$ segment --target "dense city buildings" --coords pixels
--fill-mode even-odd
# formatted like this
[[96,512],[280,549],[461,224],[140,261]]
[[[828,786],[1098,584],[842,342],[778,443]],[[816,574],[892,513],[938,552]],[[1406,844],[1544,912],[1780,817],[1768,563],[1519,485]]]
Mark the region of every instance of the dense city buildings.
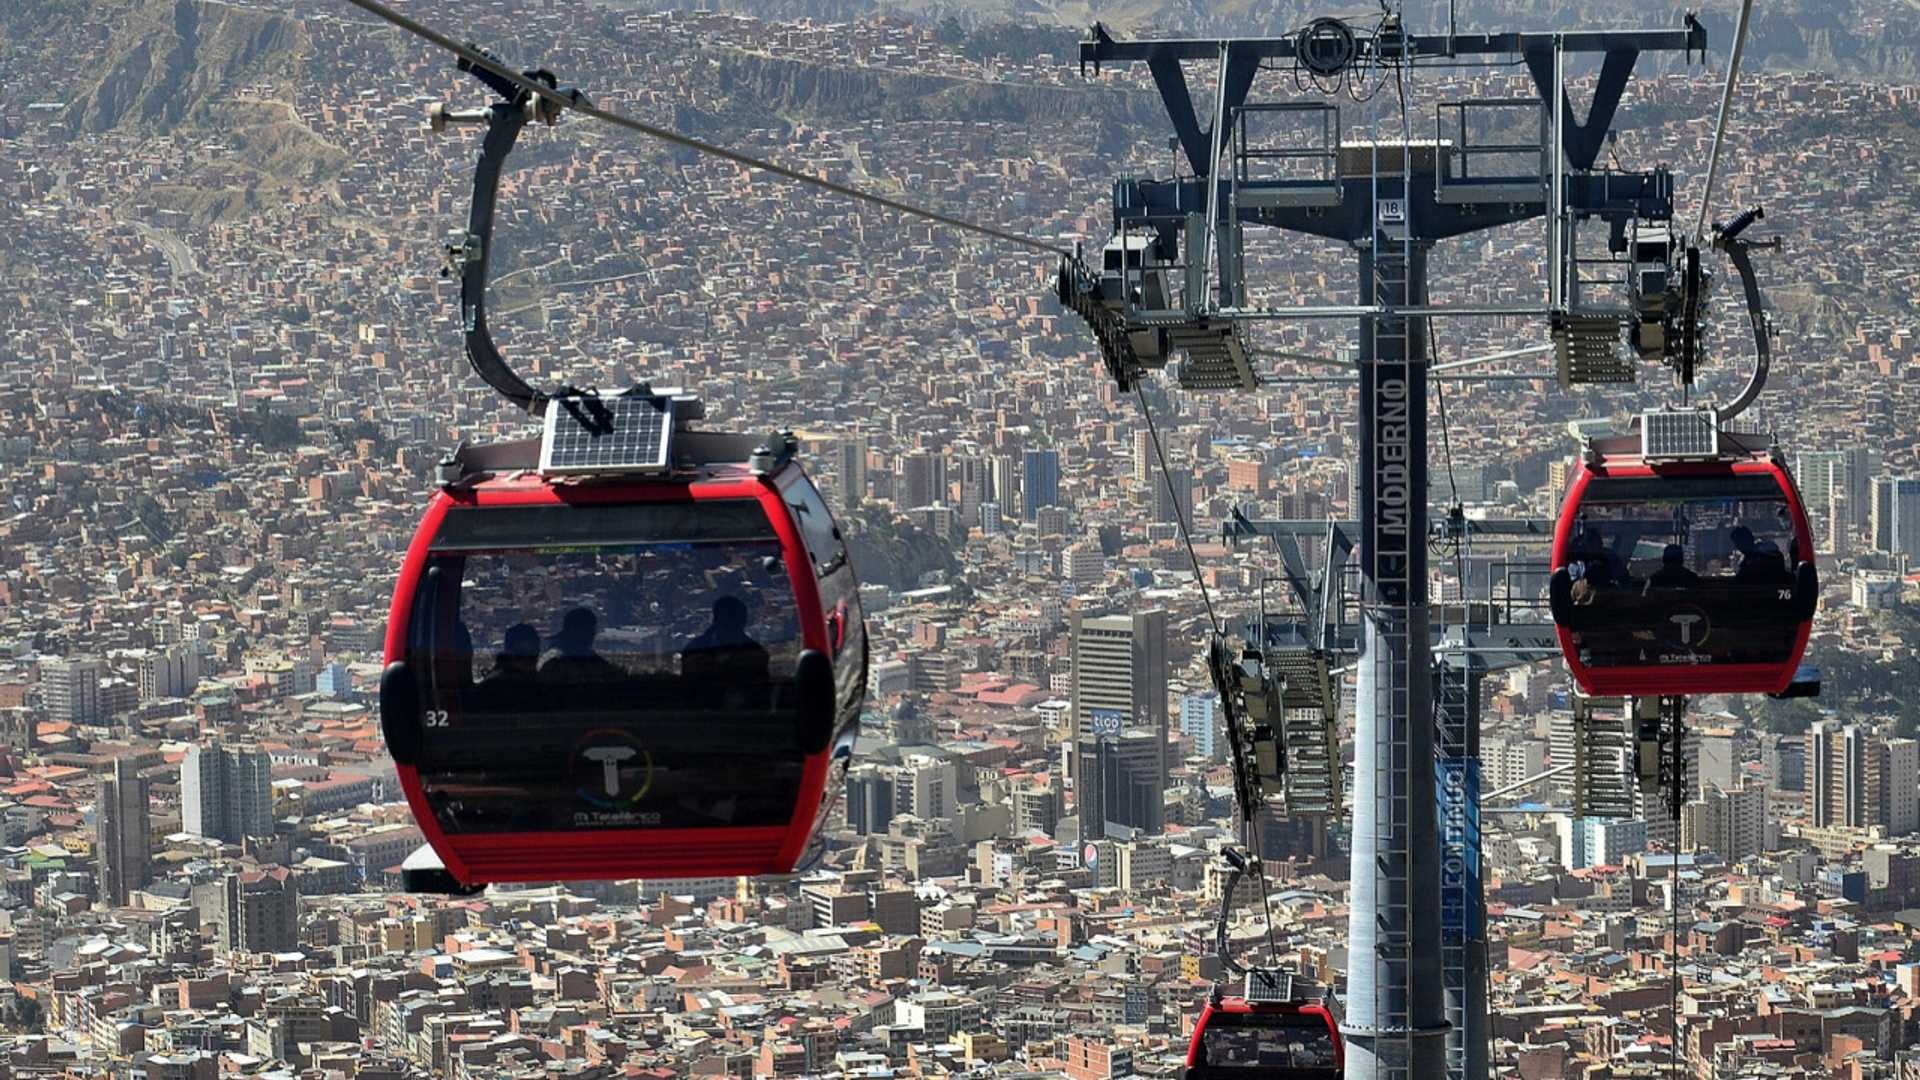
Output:
[[[21,0],[0,13],[0,919],[0,1018],[8,1077],[355,1078],[1177,1077],[1199,1006],[1227,972],[1213,946],[1228,845],[1256,847],[1270,896],[1243,883],[1227,921],[1227,948],[1337,987],[1348,969],[1347,815],[1235,814],[1223,718],[1205,663],[1212,603],[1231,636],[1261,607],[1295,604],[1270,545],[1220,541],[1230,517],[1351,518],[1356,399],[1327,366],[1355,355],[1350,320],[1259,326],[1260,390],[1206,395],[1147,380],[1159,446],[1053,292],[1054,262],[575,121],[527,130],[502,195],[494,316],[503,345],[540,386],[681,386],[700,393],[715,427],[794,431],[845,532],[874,642],[859,741],[817,866],[790,880],[689,879],[496,886],[476,895],[406,894],[399,867],[422,843],[383,745],[377,702],[393,573],[447,450],[537,430],[478,384],[460,355],[458,288],[438,273],[465,212],[476,131],[430,132],[427,105],[482,103],[479,84],[335,0],[250,3]],[[1809,654],[1826,678],[1816,701],[1695,700],[1683,813],[1635,786],[1622,819],[1569,814],[1576,728],[1566,671],[1556,662],[1488,674],[1473,685],[1484,770],[1481,828],[1494,1062],[1503,1078],[1649,1080],[1674,1056],[1697,1079],[1908,1080],[1920,1070],[1920,822],[1915,822],[1920,620],[1908,479],[1920,475],[1920,231],[1912,230],[1920,86],[1772,67],[1751,52],[1715,211],[1761,202],[1786,249],[1757,256],[1778,336],[1763,414],[1813,511],[1823,590]],[[1111,178],[1168,169],[1162,116],[1145,72],[1078,72],[1069,31],[552,4],[410,4],[406,10],[583,86],[596,102],[847,182],[1096,252],[1109,231]],[[1500,378],[1449,383],[1432,497],[1474,516],[1545,519],[1563,495],[1579,443],[1667,393],[1668,375],[1643,369],[1642,386],[1568,391],[1530,354],[1496,364]],[[1716,68],[1644,70],[1617,122],[1622,159],[1670,162],[1688,192],[1708,143]],[[1433,252],[1433,293],[1470,304],[1538,304],[1545,242],[1537,222]],[[1545,617],[1520,544],[1431,559],[1434,597]],[[1249,251],[1249,277],[1273,303],[1348,303],[1350,252],[1264,242]],[[1725,401],[1745,377],[1746,328],[1722,280],[1698,401]],[[1442,362],[1545,343],[1545,327],[1517,318],[1436,322]],[[1522,69],[1407,85],[1416,138],[1442,101],[1532,94]],[[1901,56],[1901,10],[1844,6],[1821,40]],[[1342,112],[1343,138],[1400,137],[1394,92]],[[1352,672],[1336,671],[1341,753],[1351,761]],[[1286,72],[1264,72],[1282,98],[1305,93]]]

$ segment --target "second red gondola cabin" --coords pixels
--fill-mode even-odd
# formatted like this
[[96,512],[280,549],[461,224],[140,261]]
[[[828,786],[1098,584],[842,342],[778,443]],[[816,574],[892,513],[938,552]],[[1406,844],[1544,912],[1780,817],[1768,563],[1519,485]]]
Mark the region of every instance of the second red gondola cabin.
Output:
[[1568,669],[1584,691],[1597,696],[1645,696],[1788,692],[1806,648],[1818,595],[1811,530],[1798,491],[1777,455],[1729,433],[1720,433],[1712,454],[1669,459],[1649,454],[1639,436],[1598,441],[1572,478],[1556,527],[1549,598]]
[[1205,1006],[1193,1032],[1187,1056],[1185,1080],[1339,1080],[1344,1064],[1344,1051],[1336,1019],[1325,1003],[1319,1000],[1264,1001],[1216,994]]

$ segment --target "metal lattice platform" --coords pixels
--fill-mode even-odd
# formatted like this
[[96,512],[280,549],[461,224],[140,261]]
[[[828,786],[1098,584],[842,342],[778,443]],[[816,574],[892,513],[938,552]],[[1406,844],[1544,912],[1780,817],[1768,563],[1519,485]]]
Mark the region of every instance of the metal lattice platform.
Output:
[[1173,326],[1167,330],[1169,349],[1184,353],[1178,368],[1178,382],[1184,390],[1253,390],[1257,385],[1245,343],[1236,323]]
[[1621,352],[1622,320],[1614,315],[1568,315],[1556,321],[1552,333],[1561,385],[1565,386],[1628,383],[1635,381],[1635,366],[1633,360]]
[[1625,698],[1593,698],[1576,694],[1573,703],[1573,816],[1624,819],[1633,817],[1636,788],[1632,756],[1633,734]]

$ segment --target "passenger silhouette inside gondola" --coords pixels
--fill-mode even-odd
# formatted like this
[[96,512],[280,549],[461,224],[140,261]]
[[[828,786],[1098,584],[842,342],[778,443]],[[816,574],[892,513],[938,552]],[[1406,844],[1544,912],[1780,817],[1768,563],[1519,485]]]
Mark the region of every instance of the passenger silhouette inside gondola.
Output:
[[1699,575],[1685,565],[1685,550],[1680,544],[1667,544],[1663,550],[1661,567],[1650,576],[1650,584],[1656,587],[1686,587],[1698,584]]
[[747,633],[748,615],[746,604],[736,596],[727,594],[714,601],[712,624],[682,649],[681,671],[683,675],[698,682],[714,680],[722,684],[739,682],[762,683],[768,679],[770,653]]
[[1741,555],[1740,565],[1735,575],[1737,581],[1755,584],[1782,584],[1791,580],[1783,554],[1772,540],[1756,540],[1752,530],[1742,524],[1730,531],[1729,538]]
[[616,681],[624,676],[621,669],[597,653],[594,644],[598,629],[598,620],[591,610],[577,606],[565,614],[559,633],[553,637],[556,654],[545,661],[539,669],[542,679],[552,684],[567,685]]
[[449,659],[451,673],[455,681],[456,690],[463,692],[474,686],[473,669],[473,645],[471,632],[464,620],[456,620],[453,630],[453,653]]
[[536,629],[529,624],[519,623],[507,628],[503,636],[502,649],[495,656],[492,668],[480,684],[482,706],[497,709],[519,708],[531,704],[529,694],[538,684],[538,666],[540,650],[540,638]]
[[1611,556],[1605,551],[1603,535],[1596,531],[1585,531],[1577,537],[1573,560],[1579,567],[1577,578],[1586,582],[1591,590],[1612,587],[1618,580],[1611,562]]

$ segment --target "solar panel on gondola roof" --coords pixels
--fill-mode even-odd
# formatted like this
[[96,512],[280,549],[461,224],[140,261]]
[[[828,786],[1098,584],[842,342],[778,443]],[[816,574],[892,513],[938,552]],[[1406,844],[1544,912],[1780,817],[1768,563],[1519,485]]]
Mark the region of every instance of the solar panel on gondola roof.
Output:
[[1290,972],[1256,968],[1247,972],[1244,985],[1244,997],[1249,1001],[1290,1001],[1299,996],[1295,992],[1295,976]]
[[1718,421],[1712,413],[1703,411],[1654,411],[1642,416],[1643,457],[1649,459],[1712,459],[1719,455]]
[[542,446],[541,470],[546,473],[650,472],[667,470],[670,460],[670,439],[673,428],[675,405],[673,397],[635,394],[620,396],[571,395],[554,399],[546,410],[546,428]]

